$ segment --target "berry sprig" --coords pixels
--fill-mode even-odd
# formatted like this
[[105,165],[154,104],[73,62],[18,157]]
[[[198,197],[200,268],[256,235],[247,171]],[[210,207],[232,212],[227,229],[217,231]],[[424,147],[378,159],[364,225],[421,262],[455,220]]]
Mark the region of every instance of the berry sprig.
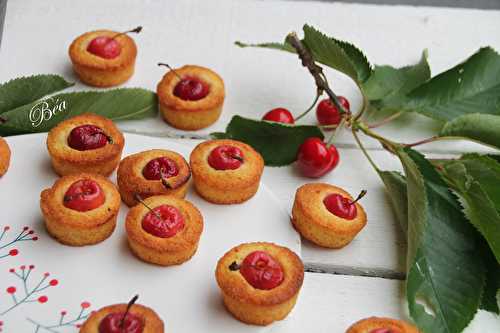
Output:
[[37,294],[48,288],[57,286],[60,282],[56,279],[48,279],[51,273],[45,272],[34,288],[30,288],[28,282],[32,272],[36,268],[33,264],[28,266],[22,265],[18,269],[12,268],[8,271],[11,273],[22,281],[22,287],[23,295],[19,296],[18,289],[14,286],[10,286],[6,288],[6,292],[11,295],[14,304],[0,313],[0,316],[4,315],[22,304],[36,302],[43,304],[48,301],[48,297],[45,294],[37,297],[34,295]]
[[[27,241],[38,241],[38,236],[35,235],[35,231],[26,226],[22,230],[13,240],[9,241],[2,245],[2,241],[11,229],[10,226],[3,226],[3,230],[0,234],[0,253],[2,253],[4,249],[6,250],[13,245],[18,242]],[[19,254],[19,250],[16,248],[12,248],[7,252],[0,255],[0,259],[10,256],[15,256]]]
[[94,311],[88,311],[91,305],[89,302],[85,301],[80,304],[80,310],[77,316],[71,319],[67,317],[68,312],[65,310],[61,310],[59,320],[56,324],[43,324],[30,318],[27,318],[28,321],[35,325],[35,333],[46,331],[51,332],[57,332],[55,329],[67,327],[73,327],[80,328],[82,322],[88,318]]

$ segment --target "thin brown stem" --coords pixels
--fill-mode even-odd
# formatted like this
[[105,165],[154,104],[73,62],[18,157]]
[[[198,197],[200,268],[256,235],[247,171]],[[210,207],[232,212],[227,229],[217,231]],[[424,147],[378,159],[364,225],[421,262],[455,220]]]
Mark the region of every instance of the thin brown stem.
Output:
[[139,296],[137,295],[136,295],[128,302],[126,310],[120,322],[120,325],[119,325],[122,330],[124,329],[125,320],[128,313],[129,313],[130,309],[134,304],[137,300]]
[[412,143],[407,144],[403,144],[404,147],[412,147],[428,143],[440,140],[441,138],[442,137],[434,136],[423,140],[422,140]]
[[368,125],[368,128],[372,129],[386,124],[397,118],[402,115],[402,112],[397,112],[379,121]]
[[316,96],[313,102],[308,109],[301,114],[293,120],[295,121],[295,122],[299,120],[309,113],[314,107],[316,104],[319,98],[322,94],[322,93],[323,92],[318,89]]
[[362,190],[359,194],[355,200],[351,201],[349,205],[352,205],[356,203],[357,202],[367,194],[367,190]]
[[145,207],[152,213],[160,220],[163,220],[160,214],[152,209],[149,205],[145,203],[145,202],[141,197],[138,193],[134,194],[134,198]]
[[130,33],[140,33],[142,30],[142,26],[139,26],[135,28],[124,32],[118,33],[111,38],[114,39],[122,35]]
[[173,69],[170,65],[166,63],[161,63],[161,62],[156,65],[160,66],[164,66],[166,67],[171,71],[181,80],[182,80],[182,77],[178,74],[176,70]]

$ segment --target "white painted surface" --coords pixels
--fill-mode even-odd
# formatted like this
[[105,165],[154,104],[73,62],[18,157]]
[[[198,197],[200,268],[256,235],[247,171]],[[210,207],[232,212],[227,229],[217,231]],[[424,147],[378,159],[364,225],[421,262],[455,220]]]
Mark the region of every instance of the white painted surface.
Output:
[[[252,49],[240,49],[232,44],[236,40],[252,42],[281,41],[288,32],[299,29],[307,22],[336,37],[353,42],[365,51],[372,63],[401,66],[416,62],[425,48],[429,48],[429,60],[433,72],[438,73],[460,62],[482,46],[489,45],[500,50],[500,11],[399,6],[383,6],[320,2],[254,1],[200,1],[196,0],[184,1],[109,1],[93,0],[74,2],[59,0],[53,1],[9,0],[0,57],[0,82],[17,76],[37,73],[58,73],[75,81],[67,54],[67,49],[72,40],[83,32],[104,27],[121,31],[140,25],[144,26],[143,32],[135,37],[139,50],[135,75],[126,85],[154,89],[166,69],[156,65],[159,60],[177,66],[189,63],[210,67],[222,75],[227,86],[227,98],[221,119],[211,127],[197,132],[203,134],[223,130],[233,115],[237,114],[258,119],[268,110],[278,106],[286,107],[298,114],[310,105],[315,92],[312,79],[294,56],[270,50]],[[440,125],[419,115],[407,115],[394,124],[380,128],[380,132],[396,140],[411,142],[432,136]],[[337,93],[348,96],[355,111],[360,107],[360,96],[347,77],[328,71],[327,75]],[[123,123],[122,128],[141,130],[159,134],[174,130],[161,122],[151,119],[146,121]],[[425,147],[429,149],[480,149],[476,144],[454,142]],[[349,133],[345,133],[337,138],[340,143],[354,143]],[[315,116],[311,113],[303,123],[315,123]],[[378,143],[366,139],[370,146],[379,147]],[[78,83],[75,89],[88,88]],[[409,128],[402,131],[400,127],[410,124]]]

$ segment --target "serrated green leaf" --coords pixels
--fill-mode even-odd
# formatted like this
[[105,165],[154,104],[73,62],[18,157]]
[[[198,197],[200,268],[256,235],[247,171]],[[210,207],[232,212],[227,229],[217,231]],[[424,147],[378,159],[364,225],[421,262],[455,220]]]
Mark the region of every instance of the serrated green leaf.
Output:
[[35,101],[47,95],[57,92],[74,85],[74,83],[67,82],[65,79],[57,75],[44,75],[38,75],[26,77],[22,77],[11,80],[0,85],[0,114],[21,106]]
[[417,112],[438,120],[448,121],[466,114],[477,113],[500,115],[500,55],[490,47],[481,49],[464,62],[436,76],[407,95],[405,110]]
[[484,289],[485,277],[485,268],[479,252],[478,235],[466,220],[459,203],[435,169],[421,154],[409,148],[396,151],[403,164],[407,180],[408,202],[408,247],[407,298],[411,316],[424,333],[457,333],[462,331],[475,315]]
[[407,186],[405,177],[398,172],[392,171],[378,171],[378,173],[384,183],[387,192],[393,209],[403,231],[407,234],[408,224],[408,216],[407,193]]
[[[359,84],[367,80],[372,71],[371,66],[366,57],[357,47],[352,44],[325,35],[313,27],[308,25],[303,25],[304,37],[302,41],[310,50],[314,59],[318,62],[342,72],[350,77]],[[289,52],[296,53],[293,47],[285,41],[284,43],[270,43],[248,44],[236,41],[236,45],[243,47],[257,47],[275,49]]]
[[398,111],[403,104],[408,93],[423,83],[430,79],[431,74],[429,65],[427,61],[427,51],[424,51],[420,60],[417,64],[400,68],[395,68],[391,66],[375,66],[372,74],[366,82],[362,86],[363,91],[374,107],[380,110],[385,110]]
[[9,111],[2,114],[4,122],[0,123],[0,135],[4,136],[9,135],[49,131],[53,127],[65,119],[87,112],[98,114],[106,117],[115,121],[135,119],[140,119],[156,115],[157,111],[157,98],[155,93],[144,89],[136,88],[124,88],[100,92],[94,91],[66,93],[56,95],[46,99],[28,104]]
[[282,166],[287,165],[295,161],[300,146],[306,138],[313,137],[323,138],[323,135],[317,126],[293,125],[288,125],[275,122],[261,121],[244,118],[240,116],[234,116],[228,125],[225,133],[213,133],[212,136],[218,139],[225,138],[232,139],[244,142],[250,145],[260,153],[264,159],[266,165],[271,166]]
[[454,136],[461,137],[475,141],[481,142],[495,147],[500,148],[500,115],[492,115],[486,114],[474,113],[461,116],[447,122],[440,131],[440,136]]
[[500,292],[500,266],[493,255],[489,248],[485,248],[483,252],[483,257],[485,261],[487,269],[485,289],[481,301],[480,308],[493,313],[500,314],[499,299],[498,299]]

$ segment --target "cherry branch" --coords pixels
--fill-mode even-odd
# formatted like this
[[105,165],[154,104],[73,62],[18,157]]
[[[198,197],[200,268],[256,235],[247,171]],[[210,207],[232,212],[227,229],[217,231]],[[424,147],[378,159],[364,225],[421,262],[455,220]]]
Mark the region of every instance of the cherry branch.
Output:
[[72,319],[65,319],[68,312],[64,310],[60,312],[60,316],[59,320],[57,324],[43,324],[30,318],[27,318],[28,321],[37,326],[35,328],[35,333],[40,331],[40,329],[50,332],[55,332],[57,333],[56,328],[70,327],[70,326],[79,328],[81,325],[79,324],[90,316],[90,312],[85,311],[90,307],[90,303],[86,302],[82,302],[80,306],[81,309],[78,315]]

